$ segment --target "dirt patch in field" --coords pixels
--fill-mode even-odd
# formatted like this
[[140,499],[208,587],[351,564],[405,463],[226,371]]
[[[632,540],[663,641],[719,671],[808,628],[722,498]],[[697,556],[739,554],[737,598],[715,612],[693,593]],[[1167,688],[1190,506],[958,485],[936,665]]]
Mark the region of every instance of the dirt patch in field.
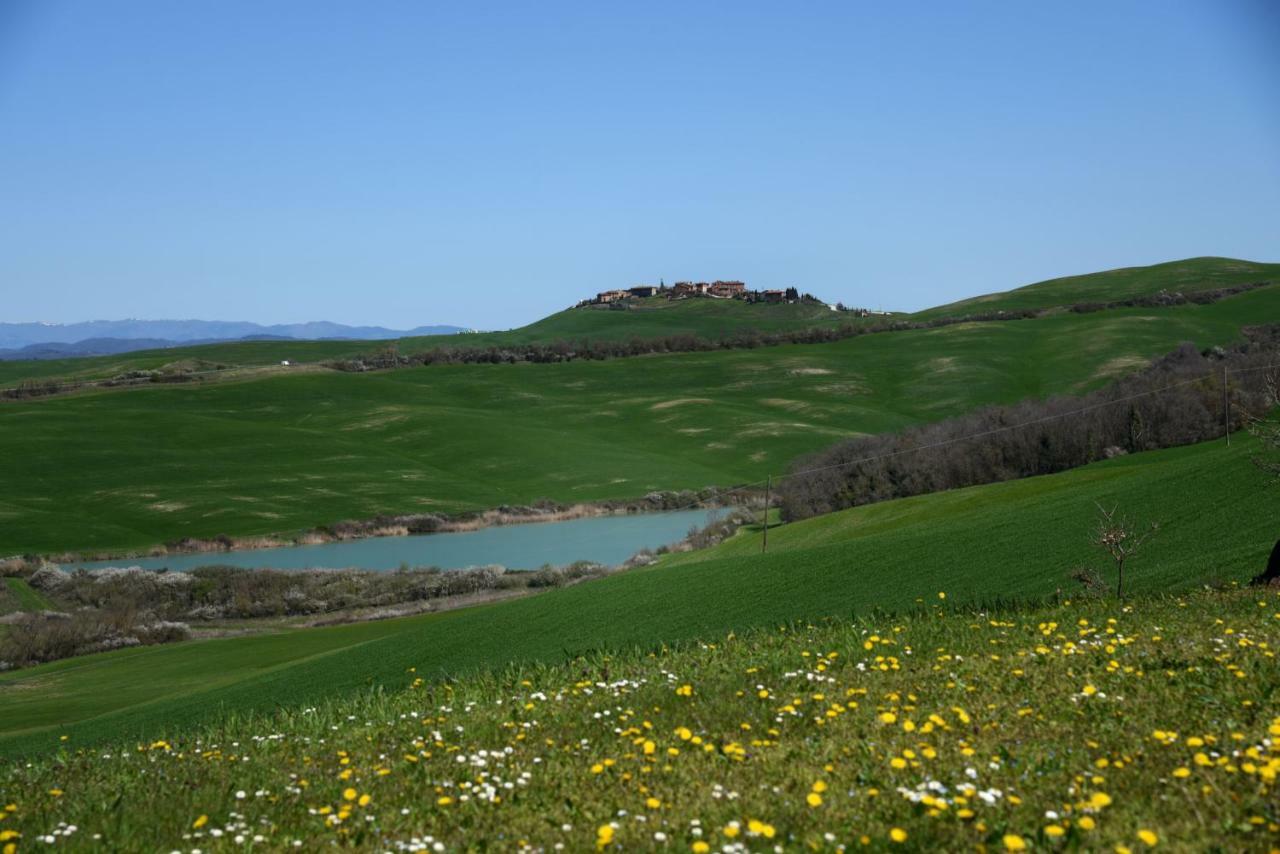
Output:
[[657,411],[690,404],[710,404],[714,402],[710,399],[706,398],[683,398],[663,401],[651,405],[650,409]]
[[1137,369],[1145,367],[1149,364],[1150,360],[1140,356],[1130,355],[1113,358],[1101,365],[1095,373],[1093,378],[1104,378],[1116,376]]
[[176,512],[187,509],[188,505],[180,502],[172,501],[163,501],[148,505],[148,509],[160,512]]
[[386,407],[375,410],[370,417],[358,422],[353,423],[341,428],[342,432],[368,429],[374,429],[409,420],[409,416],[403,407]]
[[791,375],[799,376],[822,375],[830,375],[834,371],[824,368],[796,368],[789,371]]
[[695,435],[711,431],[710,428],[695,428],[692,427],[688,428],[678,428],[675,432],[688,435]]
[[759,400],[761,404],[767,406],[781,408],[791,411],[800,411],[809,408],[810,404],[806,402],[802,401],[778,398],[766,398]]

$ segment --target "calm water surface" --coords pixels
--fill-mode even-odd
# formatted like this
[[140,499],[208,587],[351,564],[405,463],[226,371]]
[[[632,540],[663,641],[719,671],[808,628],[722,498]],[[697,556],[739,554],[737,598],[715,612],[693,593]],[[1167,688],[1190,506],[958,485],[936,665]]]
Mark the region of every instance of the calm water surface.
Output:
[[110,566],[139,566],[150,569],[184,570],[214,564],[251,568],[358,568],[372,570],[392,570],[404,563],[414,566],[434,566],[451,569],[495,563],[513,569],[537,569],[545,564],[562,565],[585,559],[611,565],[621,563],[643,548],[655,548],[682,540],[691,527],[702,527],[725,510],[700,510],[639,514],[493,527],[472,532],[371,538],[352,541],[269,549],[176,555],[157,558],[121,559],[68,565],[93,569]]

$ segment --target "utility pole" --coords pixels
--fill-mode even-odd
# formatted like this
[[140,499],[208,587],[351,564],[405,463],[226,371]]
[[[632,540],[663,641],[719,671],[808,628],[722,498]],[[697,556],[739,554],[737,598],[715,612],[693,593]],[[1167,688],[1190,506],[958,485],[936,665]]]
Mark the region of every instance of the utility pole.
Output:
[[767,538],[769,522],[769,511],[771,496],[771,475],[766,479],[766,494],[763,515],[763,529],[762,552],[767,551]]
[[1230,403],[1228,379],[1228,369],[1224,363],[1223,370],[1224,432],[1227,446],[1230,447],[1231,443],[1230,426]]

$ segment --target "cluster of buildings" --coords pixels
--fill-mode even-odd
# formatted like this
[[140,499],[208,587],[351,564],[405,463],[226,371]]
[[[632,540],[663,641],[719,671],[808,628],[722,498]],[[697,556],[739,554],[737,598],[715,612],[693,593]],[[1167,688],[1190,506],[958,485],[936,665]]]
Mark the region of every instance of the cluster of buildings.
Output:
[[[577,307],[622,303],[629,300],[662,297],[671,300],[694,298],[735,299],[755,303],[803,303],[821,305],[827,305],[810,294],[801,294],[796,288],[755,290],[749,290],[744,282],[735,280],[717,280],[712,282],[680,281],[668,287],[664,282],[657,285],[640,285],[625,289],[606,290],[599,293],[592,299],[583,300]],[[841,303],[826,306],[834,311],[861,317],[890,316],[890,312],[847,307]]]
[[735,280],[718,280],[711,282],[677,282],[669,287],[664,284],[658,286],[644,285],[624,289],[601,291],[591,303],[606,304],[628,299],[664,296],[670,299],[680,299],[692,297],[706,297],[722,299],[741,299],[766,302],[784,302],[798,300],[799,296],[794,289],[750,291],[744,282]]

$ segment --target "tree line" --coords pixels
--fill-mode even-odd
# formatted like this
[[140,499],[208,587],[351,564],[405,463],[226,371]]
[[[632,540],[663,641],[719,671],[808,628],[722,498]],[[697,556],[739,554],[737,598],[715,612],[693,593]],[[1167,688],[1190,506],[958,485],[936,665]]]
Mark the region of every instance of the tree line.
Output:
[[1245,340],[1229,347],[1202,351],[1186,343],[1143,369],[1082,397],[1063,396],[993,407],[896,433],[846,440],[797,460],[777,487],[783,519],[794,520],[885,500],[1057,472],[1122,454],[1201,442],[1250,425],[1280,404],[1280,371],[1267,368],[1280,362],[1280,325],[1245,328]]

